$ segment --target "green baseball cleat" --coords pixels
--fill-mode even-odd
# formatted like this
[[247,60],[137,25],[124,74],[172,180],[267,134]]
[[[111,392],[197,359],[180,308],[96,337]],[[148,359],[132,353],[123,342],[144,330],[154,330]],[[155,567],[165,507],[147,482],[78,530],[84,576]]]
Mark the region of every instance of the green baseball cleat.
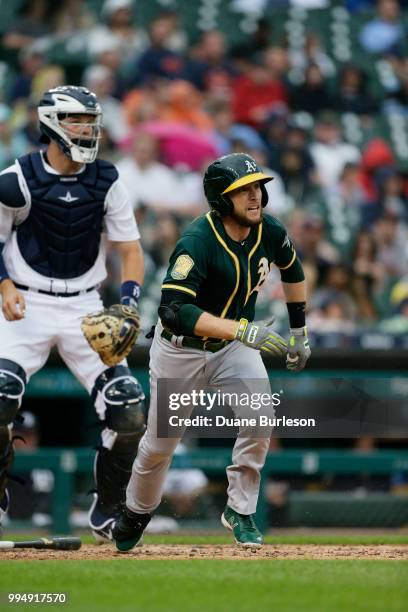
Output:
[[254,521],[254,515],[244,515],[236,512],[227,505],[221,517],[222,525],[233,532],[236,542],[241,546],[251,548],[260,548],[263,544],[263,538]]
[[116,547],[119,552],[127,552],[139,544],[143,536],[144,529],[150,521],[151,518],[149,514],[137,514],[125,507],[116,521],[112,532],[112,536],[115,543]]

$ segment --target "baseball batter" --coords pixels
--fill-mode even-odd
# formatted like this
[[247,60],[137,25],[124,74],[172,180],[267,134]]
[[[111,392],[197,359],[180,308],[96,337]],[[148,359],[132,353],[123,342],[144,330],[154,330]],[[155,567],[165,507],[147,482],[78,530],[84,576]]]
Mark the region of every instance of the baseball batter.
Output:
[[[0,504],[3,511],[7,508],[7,475],[13,459],[12,428],[29,378],[45,364],[52,347],[56,347],[67,366],[92,396],[101,422],[101,445],[95,460],[96,493],[89,515],[90,526],[98,539],[110,537],[113,520],[124,497],[139,439],[144,430],[142,389],[124,362],[108,369],[85,340],[80,327],[82,317],[103,307],[97,286],[106,278],[105,260],[108,240],[117,249],[121,262],[121,303],[135,310],[143,277],[143,256],[139,240],[139,233],[126,192],[118,179],[118,172],[111,163],[96,159],[101,130],[102,111],[96,96],[84,87],[65,86],[46,91],[39,104],[38,113],[43,142],[48,144],[46,149],[23,156],[0,174],[0,290],[2,301],[0,325]],[[61,427],[64,427],[64,414],[61,414]]]
[[[296,371],[303,369],[310,354],[305,318],[306,290],[303,270],[284,227],[278,220],[262,213],[268,198],[264,184],[272,178],[263,173],[253,158],[245,154],[233,154],[222,157],[209,166],[204,177],[204,189],[211,211],[193,222],[180,239],[170,259],[168,271],[163,283],[159,317],[151,350],[151,400],[147,429],[141,440],[127,491],[126,505],[112,532],[118,550],[125,552],[138,543],[152,513],[160,503],[165,476],[179,438],[158,438],[157,389],[159,379],[184,379],[183,392],[192,390],[200,377],[210,386],[231,391],[231,383],[238,380],[251,386],[249,381],[259,379],[269,388],[268,377],[259,351],[265,351],[286,356],[287,368]],[[269,446],[269,436],[254,438],[241,428],[232,453],[232,463],[227,469],[228,485],[228,501],[221,519],[224,526],[232,530],[237,542],[244,546],[262,546],[262,537],[254,521],[260,482],[260,474]],[[272,265],[279,267],[287,304],[291,331],[289,344],[271,328],[271,322],[253,322],[257,295]],[[183,416],[190,416],[193,406],[185,406]]]

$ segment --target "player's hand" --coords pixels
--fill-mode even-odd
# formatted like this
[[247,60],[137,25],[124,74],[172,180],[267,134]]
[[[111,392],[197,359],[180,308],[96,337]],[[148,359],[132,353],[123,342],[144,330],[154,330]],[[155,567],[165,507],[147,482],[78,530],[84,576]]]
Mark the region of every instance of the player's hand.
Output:
[[24,318],[25,314],[25,301],[23,295],[18,291],[13,282],[9,279],[4,279],[0,285],[0,291],[2,298],[2,309],[4,316],[7,321],[16,321]]
[[235,336],[235,339],[241,342],[251,348],[279,355],[285,355],[287,352],[287,342],[276,332],[271,327],[275,319],[268,321],[249,322],[245,319],[241,319]]
[[291,334],[287,353],[286,364],[286,369],[293,371],[301,371],[305,366],[307,361],[311,355],[311,352],[307,332],[307,327],[290,329]]

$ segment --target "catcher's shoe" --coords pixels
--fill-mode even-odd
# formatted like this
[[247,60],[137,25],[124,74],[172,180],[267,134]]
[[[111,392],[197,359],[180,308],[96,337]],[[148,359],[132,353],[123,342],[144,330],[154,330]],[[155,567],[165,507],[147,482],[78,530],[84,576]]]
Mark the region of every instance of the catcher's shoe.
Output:
[[88,521],[95,539],[98,544],[101,544],[112,541],[112,530],[115,519],[114,517],[104,514],[98,502],[98,498],[97,494],[94,494],[94,499],[88,514]]
[[223,526],[234,532],[233,533],[237,544],[244,547],[251,548],[260,548],[263,544],[263,538],[254,521],[254,515],[244,515],[236,512],[227,505],[221,517],[221,521]]
[[112,533],[118,552],[127,552],[139,544],[142,539],[144,530],[150,521],[151,517],[150,514],[141,514],[135,513],[125,507],[116,521]]

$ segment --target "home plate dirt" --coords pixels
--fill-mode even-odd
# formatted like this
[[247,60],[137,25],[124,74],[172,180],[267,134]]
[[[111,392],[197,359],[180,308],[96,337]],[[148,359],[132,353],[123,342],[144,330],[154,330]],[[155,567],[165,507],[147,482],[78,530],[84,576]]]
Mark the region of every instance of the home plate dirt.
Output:
[[61,559],[74,560],[109,560],[113,559],[150,560],[177,559],[221,559],[225,560],[256,559],[358,559],[408,560],[408,545],[298,545],[294,544],[274,545],[264,545],[261,549],[246,550],[233,545],[152,545],[138,547],[126,554],[117,553],[112,544],[98,545],[87,544],[77,551],[52,551],[25,549],[13,550],[0,552],[0,560],[56,560]]

